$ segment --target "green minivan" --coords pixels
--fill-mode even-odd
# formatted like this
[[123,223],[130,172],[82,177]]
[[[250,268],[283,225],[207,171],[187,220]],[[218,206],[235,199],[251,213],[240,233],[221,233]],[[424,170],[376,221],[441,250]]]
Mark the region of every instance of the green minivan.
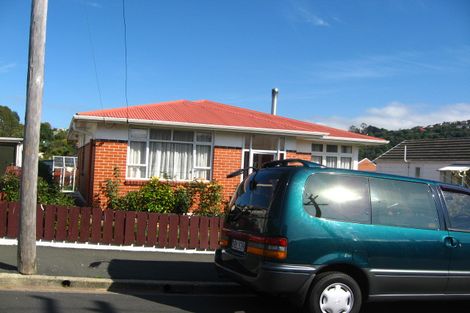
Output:
[[[230,203],[215,260],[218,270],[237,281],[262,292],[289,296],[308,312],[339,313],[359,312],[362,302],[391,299],[457,298],[470,297],[470,190],[454,185],[419,179],[367,172],[328,168],[315,163],[294,159],[267,162],[261,169],[253,171],[239,186]],[[246,169],[228,175],[246,174]]]

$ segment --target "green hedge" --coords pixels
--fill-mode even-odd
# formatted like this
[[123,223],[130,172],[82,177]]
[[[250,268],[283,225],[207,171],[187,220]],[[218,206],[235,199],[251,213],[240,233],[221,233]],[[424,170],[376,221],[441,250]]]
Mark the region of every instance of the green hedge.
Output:
[[[37,190],[38,200],[38,204],[51,205],[70,206],[74,206],[74,200],[68,195],[61,192],[59,186],[55,184],[51,183],[47,183],[47,181],[41,177],[38,177]],[[3,175],[0,179],[0,192],[3,193],[4,200],[14,202],[20,201],[20,177],[17,175],[8,173]]]
[[106,181],[104,192],[108,199],[108,208],[116,210],[153,212],[162,213],[186,214],[193,205],[197,206],[193,213],[198,215],[217,216],[223,214],[222,191],[222,186],[216,182],[205,183],[199,181],[195,181],[182,185],[175,185],[175,184],[161,181],[157,178],[153,178],[138,191],[132,191],[123,196],[118,196],[119,176],[115,171],[115,179]]

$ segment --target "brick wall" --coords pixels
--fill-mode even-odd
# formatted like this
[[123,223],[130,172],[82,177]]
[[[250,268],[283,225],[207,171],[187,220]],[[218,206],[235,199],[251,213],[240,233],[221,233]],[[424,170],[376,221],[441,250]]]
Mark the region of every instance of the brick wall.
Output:
[[376,169],[376,164],[368,160],[365,160],[358,164],[358,170],[363,171],[369,171],[374,172],[378,169]]
[[[82,165],[81,162],[90,163],[89,174],[85,168],[86,175],[81,176],[80,181],[80,191],[90,205],[105,208],[107,199],[104,192],[105,182],[109,179],[114,179],[114,168],[117,168],[119,172],[119,194],[123,195],[130,191],[138,190],[147,181],[139,181],[125,180],[126,171],[127,141],[97,140],[90,144],[81,148],[78,155],[80,156],[79,169]],[[223,187],[223,194],[225,201],[232,195],[239,183],[239,177],[230,179],[225,176],[241,167],[241,148],[214,147],[213,156],[213,179],[219,182]],[[87,153],[90,153],[90,148],[92,156],[86,157]],[[87,167],[88,163],[83,165]]]
[[289,159],[300,159],[308,161],[311,161],[311,153],[298,152],[294,151],[287,151],[286,154],[286,158]]
[[241,148],[223,147],[219,147],[215,146],[213,154],[213,170],[212,179],[220,183],[224,187],[223,192],[225,200],[228,200],[235,190],[240,182],[240,177],[226,178],[227,174],[241,168],[242,160],[242,152]]
[[[105,182],[109,179],[113,179],[114,168],[117,168],[119,172],[119,191],[121,196],[128,192],[140,189],[142,185],[146,181],[125,181],[126,169],[127,141],[100,140],[96,140],[91,143],[89,147],[84,147],[85,151],[79,151],[79,156],[90,154],[86,163],[90,162],[89,174],[84,176],[89,178],[87,179],[80,178],[80,190],[87,191],[89,196],[82,194],[88,202],[94,206],[105,207],[107,199],[104,193]],[[242,152],[241,148],[226,147],[215,146],[213,153],[213,168],[212,179],[218,181],[223,187],[223,195],[225,200],[228,200],[237,187],[240,181],[240,177],[226,178],[226,175],[236,170],[241,168],[242,158]],[[292,151],[287,151],[286,158],[296,158],[306,160],[312,159],[310,153],[303,153]]]
[[92,171],[93,175],[89,175],[92,180],[92,205],[105,208],[107,199],[104,192],[105,182],[109,179],[114,179],[114,169],[116,168],[119,173],[119,194],[123,195],[132,190],[138,190],[140,186],[132,184],[125,184],[127,148],[127,141],[99,140],[93,141],[94,149],[93,164]]

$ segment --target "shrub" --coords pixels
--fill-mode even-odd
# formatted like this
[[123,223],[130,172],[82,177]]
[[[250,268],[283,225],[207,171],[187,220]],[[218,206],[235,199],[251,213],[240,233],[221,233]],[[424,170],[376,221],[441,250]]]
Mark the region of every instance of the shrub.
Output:
[[[70,206],[74,206],[74,200],[68,195],[61,192],[59,186],[55,184],[49,184],[42,178],[38,176],[37,189],[37,198],[39,204]],[[4,193],[4,200],[9,201],[16,202],[20,200],[20,177],[16,175],[12,174],[5,174],[0,180],[0,192]]]
[[116,201],[115,209],[119,210],[140,211],[146,211],[144,206],[142,202],[142,198],[140,193],[137,191],[131,191],[126,194],[126,195],[119,198]]
[[7,173],[1,177],[0,184],[0,190],[4,195],[4,200],[12,202],[16,202],[20,200],[20,181],[19,177],[13,174],[9,173]]
[[175,199],[173,211],[172,213],[181,214],[186,214],[193,203],[193,194],[186,187],[182,186],[178,186],[174,191],[174,195]]
[[108,200],[107,203],[107,207],[113,209],[117,209],[119,204],[118,188],[119,184],[119,169],[116,167],[114,167],[113,172],[113,179],[110,179],[106,180],[104,185],[103,190]]
[[140,211],[162,213],[186,214],[196,201],[197,207],[193,214],[212,216],[222,214],[222,186],[216,182],[206,183],[198,181],[192,182],[186,186],[181,185],[175,186],[161,181],[157,178],[153,178],[138,191],[132,191],[121,197],[118,196],[118,185],[119,181],[115,175],[115,179],[106,181],[104,190],[108,200],[108,208],[112,209],[128,211]]
[[199,197],[200,197],[199,201],[199,205],[194,213],[198,215],[213,216],[221,215],[223,213],[222,206],[223,206],[222,199],[222,186],[215,181],[205,184],[204,188],[200,191]]
[[149,183],[143,186],[140,190],[144,207],[148,212],[167,213],[171,212],[174,206],[175,202],[175,198],[174,193],[170,185],[160,182],[158,178],[152,178]]
[[70,206],[74,206],[74,202],[73,198],[66,194],[61,192],[58,185],[53,183],[49,184],[42,178],[38,176],[38,203],[48,205]]

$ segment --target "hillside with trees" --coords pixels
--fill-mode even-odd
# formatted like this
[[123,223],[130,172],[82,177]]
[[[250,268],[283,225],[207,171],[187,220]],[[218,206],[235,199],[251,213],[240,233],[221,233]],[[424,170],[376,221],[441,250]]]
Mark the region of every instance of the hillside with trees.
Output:
[[377,146],[361,147],[359,153],[359,159],[366,158],[373,160],[397,144],[404,140],[419,139],[451,138],[462,137],[470,137],[470,120],[465,121],[447,122],[425,126],[417,126],[409,129],[389,130],[362,123],[359,127],[353,125],[349,128],[350,131],[380,138],[390,141],[388,145]]
[[[40,132],[40,150],[43,154],[42,159],[51,159],[53,155],[64,156],[71,156],[75,155],[76,151],[75,145],[67,141],[67,130],[63,129],[54,128],[47,122],[41,123]],[[6,106],[0,106],[0,137],[16,137],[23,138],[24,125],[20,123],[19,115]]]

